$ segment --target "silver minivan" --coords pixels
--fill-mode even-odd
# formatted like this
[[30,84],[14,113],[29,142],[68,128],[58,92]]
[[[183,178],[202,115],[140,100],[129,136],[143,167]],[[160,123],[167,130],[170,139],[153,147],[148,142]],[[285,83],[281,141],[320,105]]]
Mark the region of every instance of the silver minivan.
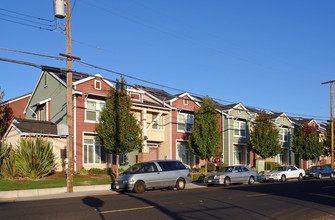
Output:
[[115,188],[119,190],[132,190],[135,192],[140,193],[145,191],[145,189],[152,188],[175,187],[179,190],[183,190],[186,184],[191,182],[191,178],[189,170],[181,161],[177,160],[156,160],[146,162],[138,163],[134,165],[129,168],[119,176],[115,183]]

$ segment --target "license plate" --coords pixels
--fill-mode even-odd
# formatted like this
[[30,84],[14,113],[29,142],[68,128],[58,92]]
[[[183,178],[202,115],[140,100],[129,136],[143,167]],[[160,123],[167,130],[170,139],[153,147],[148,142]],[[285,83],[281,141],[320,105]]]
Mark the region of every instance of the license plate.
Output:
[[213,180],[208,180],[208,183],[211,183],[212,181]]

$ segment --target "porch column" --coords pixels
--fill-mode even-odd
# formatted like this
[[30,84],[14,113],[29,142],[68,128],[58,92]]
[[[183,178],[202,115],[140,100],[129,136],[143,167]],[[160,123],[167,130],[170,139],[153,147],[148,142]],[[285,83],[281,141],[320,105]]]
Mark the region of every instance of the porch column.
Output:
[[143,144],[144,145],[143,148],[142,152],[147,153],[149,153],[149,150],[147,146],[147,110],[143,110],[142,113],[142,128],[144,141]]

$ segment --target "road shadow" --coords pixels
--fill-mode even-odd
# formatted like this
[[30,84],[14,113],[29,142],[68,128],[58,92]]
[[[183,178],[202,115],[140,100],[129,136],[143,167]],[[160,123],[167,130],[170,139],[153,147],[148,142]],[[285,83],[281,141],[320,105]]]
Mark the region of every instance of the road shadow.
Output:
[[103,220],[105,220],[104,216],[103,215],[100,210],[100,209],[104,204],[105,203],[101,200],[97,198],[88,196],[89,197],[84,197],[82,200],[82,202],[86,205],[91,207],[95,209],[94,210],[98,213],[99,213],[100,218]]

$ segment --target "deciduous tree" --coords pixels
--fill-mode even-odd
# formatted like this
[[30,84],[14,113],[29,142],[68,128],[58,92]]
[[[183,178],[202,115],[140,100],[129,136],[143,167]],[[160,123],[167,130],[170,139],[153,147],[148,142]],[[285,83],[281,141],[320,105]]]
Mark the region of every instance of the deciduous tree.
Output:
[[279,132],[270,120],[269,116],[263,111],[257,116],[253,125],[253,129],[251,129],[250,134],[250,139],[248,143],[248,148],[251,152],[252,151],[260,156],[265,159],[270,157],[274,157],[275,156],[281,152],[281,146],[279,142]]
[[218,123],[218,117],[214,103],[212,99],[207,96],[203,99],[203,102],[200,108],[196,110],[195,115],[195,121],[194,126],[191,130],[191,134],[189,138],[189,147],[191,151],[202,159],[205,159],[205,174],[207,174],[207,161],[210,157],[217,156],[219,152],[221,140],[221,135]]

